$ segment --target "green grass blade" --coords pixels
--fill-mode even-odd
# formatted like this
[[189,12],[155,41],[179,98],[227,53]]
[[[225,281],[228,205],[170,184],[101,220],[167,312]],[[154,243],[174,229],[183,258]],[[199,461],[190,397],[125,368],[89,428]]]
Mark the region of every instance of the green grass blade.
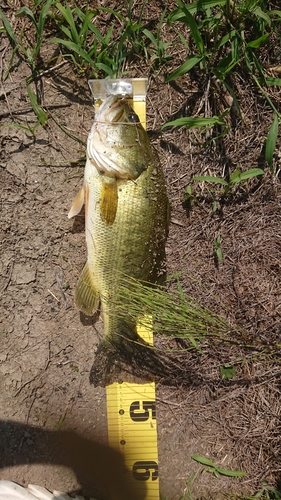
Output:
[[111,38],[114,26],[113,23],[110,27],[107,32],[107,34],[104,38],[102,35],[96,27],[92,22],[89,22],[88,26],[89,30],[93,32],[97,39],[102,45],[102,46],[106,46]]
[[145,30],[144,28],[143,33],[156,47],[158,45],[157,42],[156,38],[154,37],[153,33],[146,29]]
[[270,16],[275,16],[275,15],[279,17],[280,19],[281,17],[281,10],[270,10],[269,12]]
[[65,8],[61,3],[57,3],[56,6],[61,13],[68,24],[69,25],[72,37],[72,41],[78,45],[79,47],[81,44],[81,40],[77,31],[76,26],[70,6],[67,3]]
[[179,295],[183,303],[185,302],[185,297],[181,283],[178,277],[177,279],[177,285],[179,293]]
[[[226,0],[203,0],[201,3],[201,10],[206,10],[217,6],[226,4]],[[168,19],[168,22],[183,21],[185,20],[185,16],[183,13],[181,8],[178,8],[173,11],[170,15]],[[196,14],[198,11],[198,1],[188,4],[185,6],[191,14]]]
[[257,57],[254,51],[250,48],[250,49],[245,51],[246,53],[249,51],[250,51],[250,55],[252,62],[263,79],[263,82],[265,77],[265,72],[264,68]]
[[223,256],[221,248],[220,248],[216,242],[215,243],[215,253],[218,260],[218,262],[222,264],[223,262]]
[[[106,37],[104,39],[104,43],[106,49],[107,47],[108,46],[113,34],[114,26],[113,24],[112,24],[107,33]],[[96,36],[98,37],[97,33]]]
[[193,455],[191,458],[197,462],[203,465],[211,467],[215,469],[216,469],[216,466],[212,461],[205,457],[198,455]]
[[175,71],[165,79],[165,82],[169,82],[185,74],[197,64],[202,61],[203,57],[201,56],[194,56],[190,58],[184,63]]
[[10,23],[7,18],[4,14],[4,13],[0,8],[0,19],[2,19],[3,25],[5,29],[7,34],[13,43],[17,46],[18,46],[18,42],[15,36],[14,32]]
[[53,43],[59,43],[76,53],[85,61],[92,66],[94,66],[94,62],[91,57],[89,57],[88,53],[81,48],[81,47],[76,45],[76,43],[57,38],[52,38],[51,41]]
[[236,184],[240,182],[241,181],[245,180],[265,174],[264,173],[264,171],[262,169],[258,168],[254,168],[243,172],[238,172],[234,175],[230,177],[230,181],[234,184]]
[[38,121],[37,124],[33,127],[31,127],[28,125],[25,126],[17,123],[12,123],[1,126],[0,125],[0,129],[9,128],[16,128],[24,130],[29,132],[33,134],[31,135],[34,135],[34,133],[38,125]]
[[53,0],[47,0],[47,1],[44,5],[40,13],[38,21],[37,32],[38,36],[42,38],[43,34],[46,18],[48,14],[50,8],[53,3]]
[[269,37],[269,33],[268,33],[266,34],[265,34],[255,40],[252,41],[247,44],[246,47],[257,48],[259,48],[261,44],[265,42],[268,38]]
[[180,8],[183,12],[185,17],[185,21],[188,26],[189,26],[198,50],[201,55],[201,56],[205,53],[204,42],[203,40],[197,24],[194,18],[187,8],[186,7],[181,1],[182,0],[177,0],[177,2]]
[[[265,78],[265,83],[270,86],[281,86],[281,79],[279,78],[272,78],[269,77]],[[262,84],[264,82],[260,79],[259,78],[259,82]]]
[[38,104],[36,96],[32,90],[29,84],[27,84],[27,90],[32,107],[34,112],[38,119],[39,123],[43,126],[45,125],[48,119],[48,115],[47,114]]
[[36,1],[38,2],[34,1],[34,9],[37,9],[38,7],[44,0],[38,0]]
[[247,475],[247,473],[243,471],[235,470],[231,470],[218,467],[216,467],[216,471],[220,474],[229,477],[243,477]]
[[82,21],[82,27],[80,33],[80,37],[82,37],[84,41],[90,28],[90,24],[92,24],[92,22],[91,22],[93,18],[96,14],[95,11],[88,11],[84,17]]
[[111,65],[107,65],[103,63],[96,63],[95,67],[105,72],[108,76],[112,78],[116,78],[117,76],[117,70],[118,69],[114,68],[113,64]]
[[226,125],[224,121],[219,117],[215,116],[209,118],[199,117],[186,117],[180,118],[170,122],[168,122],[162,126],[162,130],[163,129],[170,126],[184,126],[188,129],[204,127],[212,127],[215,125]]
[[205,181],[218,184],[225,185],[226,185],[227,187],[228,183],[225,179],[219,177],[211,176],[195,176],[191,179],[194,181]]
[[61,29],[62,31],[71,42],[72,40],[72,35],[70,29],[63,25],[62,24]]
[[231,30],[230,32],[223,36],[218,44],[218,48],[219,48],[224,45],[229,41],[234,38],[234,37],[236,34],[236,30]]
[[236,373],[236,370],[235,366],[227,364],[226,364],[220,367],[220,374],[222,379],[225,379],[232,380]]
[[21,8],[16,14],[17,17],[22,17],[26,16],[30,18],[30,19],[34,25],[37,32],[37,23],[33,13],[27,6],[25,6]]
[[274,152],[276,145],[278,133],[279,124],[279,120],[277,115],[275,112],[273,121],[269,130],[269,131],[266,142],[265,154],[265,158],[271,170],[272,170],[273,166],[273,158]]
[[[235,60],[232,58],[232,54],[229,54],[220,60],[218,64],[212,71],[215,75],[220,81],[224,80],[224,78],[228,73],[232,72],[233,68],[241,61],[239,60]],[[225,85],[225,81],[221,82]]]
[[202,353],[202,350],[196,341],[194,337],[190,334],[188,337],[188,339],[192,345],[195,349]]
[[258,6],[252,12],[258,17],[264,20],[269,25],[271,25],[271,20],[268,14]]

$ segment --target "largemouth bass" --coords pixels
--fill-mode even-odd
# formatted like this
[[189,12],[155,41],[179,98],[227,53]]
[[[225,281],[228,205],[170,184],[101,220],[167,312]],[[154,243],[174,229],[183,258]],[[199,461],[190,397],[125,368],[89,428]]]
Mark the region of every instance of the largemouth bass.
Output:
[[113,300],[116,305],[120,291],[120,284],[124,275],[135,279],[153,283],[162,283],[165,277],[165,245],[168,229],[168,202],[164,177],[158,156],[152,147],[148,136],[135,113],[127,101],[111,95],[102,104],[96,114],[94,122],[88,138],[84,183],[77,196],[68,215],[69,218],[77,215],[85,203],[85,226],[87,250],[88,255],[86,264],[78,281],[75,300],[79,309],[87,315],[94,314],[101,304],[103,313],[104,327],[104,335],[101,348],[112,346],[124,349],[124,339],[139,340],[136,331],[136,320],[131,318],[119,318],[115,308],[110,307]]

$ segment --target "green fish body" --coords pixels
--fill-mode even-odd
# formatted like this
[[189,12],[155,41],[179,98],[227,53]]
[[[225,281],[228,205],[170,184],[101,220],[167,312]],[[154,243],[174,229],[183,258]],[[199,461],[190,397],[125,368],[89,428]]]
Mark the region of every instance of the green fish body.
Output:
[[77,196],[69,213],[69,217],[77,215],[85,202],[85,226],[87,249],[87,261],[78,282],[76,293],[76,303],[79,309],[87,315],[94,314],[101,303],[104,322],[104,337],[103,342],[118,345],[120,337],[136,338],[135,321],[128,318],[127,327],[124,318],[120,319],[111,303],[117,304],[120,291],[122,277],[127,276],[135,279],[153,283],[162,283],[165,277],[165,246],[168,230],[168,202],[163,171],[156,153],[150,144],[149,138],[133,110],[125,100],[110,95],[103,103],[96,114],[94,123],[88,139],[84,184]]

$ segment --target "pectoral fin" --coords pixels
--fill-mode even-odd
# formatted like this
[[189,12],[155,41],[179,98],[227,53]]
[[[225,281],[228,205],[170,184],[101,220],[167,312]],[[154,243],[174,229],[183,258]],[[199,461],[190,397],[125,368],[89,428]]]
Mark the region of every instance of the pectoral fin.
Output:
[[89,269],[88,263],[87,262],[83,269],[78,282],[76,290],[75,301],[77,306],[84,314],[88,315],[92,315],[97,309],[99,305],[100,300],[100,296],[94,285],[92,276]]
[[110,178],[107,180],[102,182],[102,186],[100,200],[100,212],[102,220],[108,225],[112,225],[115,219],[118,205],[118,197],[117,182],[115,178]]
[[79,214],[83,206],[85,199],[85,191],[84,186],[82,186],[75,198],[75,199],[68,214],[68,217],[69,219]]

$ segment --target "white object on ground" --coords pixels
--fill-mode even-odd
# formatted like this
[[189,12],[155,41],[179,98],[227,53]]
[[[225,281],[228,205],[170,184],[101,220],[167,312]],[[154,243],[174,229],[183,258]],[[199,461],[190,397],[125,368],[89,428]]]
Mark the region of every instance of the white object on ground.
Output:
[[0,480],[0,500],[84,500],[84,497],[80,496],[71,497],[65,493],[60,492],[55,490],[52,493],[45,488],[40,486],[30,484],[27,488],[25,488],[11,481],[4,480]]

